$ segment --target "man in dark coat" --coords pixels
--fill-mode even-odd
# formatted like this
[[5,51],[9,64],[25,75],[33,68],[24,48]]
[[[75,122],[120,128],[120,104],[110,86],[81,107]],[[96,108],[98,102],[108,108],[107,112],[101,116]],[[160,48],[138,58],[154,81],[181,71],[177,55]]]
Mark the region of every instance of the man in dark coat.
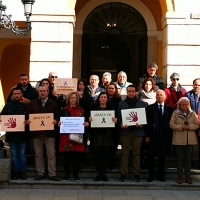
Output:
[[[27,179],[25,172],[26,172],[26,149],[27,131],[22,131],[24,132],[6,132],[6,139],[5,141],[9,143],[11,153],[12,167],[12,179],[16,181],[19,177],[23,180]],[[16,87],[12,89],[12,100],[4,106],[3,111],[2,109],[1,115],[25,115],[28,105],[27,106],[27,101],[23,101],[26,100],[21,96],[23,96],[21,88]],[[9,122],[12,123],[12,126],[17,126],[13,123],[16,123],[14,119]]]
[[[49,178],[50,180],[59,181],[59,180],[56,176],[56,167],[55,146],[55,130],[44,130],[42,131],[32,131],[31,133],[33,140],[35,155],[36,168],[38,173],[34,180],[39,180],[44,179],[45,169],[45,163],[43,157],[43,148],[45,144],[46,149],[48,165],[48,172]],[[26,116],[27,122],[29,125],[31,122],[29,119],[29,114],[46,113],[53,113],[54,117],[53,124],[56,125],[59,119],[58,107],[55,101],[48,98],[48,88],[44,86],[39,86],[38,89],[39,98],[36,99],[31,101],[28,108]]]
[[164,82],[162,78],[157,76],[156,73],[156,71],[158,68],[157,64],[154,62],[150,62],[147,67],[147,73],[145,74],[141,77],[139,79],[138,89],[140,90],[143,82],[147,77],[149,77],[153,78],[155,82],[158,89],[162,89],[162,91],[165,87]]
[[[19,82],[17,86],[14,87],[18,87],[22,90],[23,96],[24,97],[28,99],[30,101],[38,97],[38,94],[35,88],[33,88],[29,82],[28,77],[26,74],[20,74],[19,78]],[[11,98],[13,94],[12,95],[12,91],[11,91],[7,98],[7,103],[11,101]]]
[[[29,82],[28,76],[25,74],[20,74],[19,78],[19,82],[17,86],[14,87],[18,87],[22,90],[23,96],[25,99],[26,97],[26,101],[29,102],[32,100],[37,98],[38,96],[38,94],[35,88],[33,87],[32,86]],[[30,134],[28,130],[27,132],[27,136],[28,134],[26,145],[26,152],[27,154],[32,155],[31,147]],[[11,101],[12,93],[12,91],[11,91],[7,98],[7,103]]]
[[157,179],[160,181],[165,182],[165,174],[164,170],[165,164],[165,156],[169,156],[171,147],[173,130],[169,128],[169,124],[173,110],[173,108],[169,106],[168,106],[164,103],[165,97],[165,92],[162,90],[157,90],[156,93],[156,101],[155,103],[148,106],[147,107],[146,113],[147,117],[147,125],[145,128],[145,141],[148,145],[147,146],[147,153],[148,171],[149,177],[146,181],[151,182],[154,180],[155,168],[155,157],[158,156],[158,158]]
[[123,182],[126,180],[126,176],[128,172],[128,163],[130,151],[130,147],[132,152],[133,158],[132,157],[133,169],[134,181],[139,182],[140,182],[140,150],[143,138],[145,135],[144,131],[143,126],[137,123],[136,124],[135,126],[126,126],[128,125],[122,123],[122,115],[121,110],[135,108],[145,108],[147,105],[147,103],[137,99],[136,94],[136,88],[134,85],[130,85],[126,88],[127,90],[127,96],[125,100],[120,102],[118,105],[117,117],[118,123],[120,127],[119,132],[120,138],[120,142],[122,146],[121,167],[120,165],[121,174],[120,181]]

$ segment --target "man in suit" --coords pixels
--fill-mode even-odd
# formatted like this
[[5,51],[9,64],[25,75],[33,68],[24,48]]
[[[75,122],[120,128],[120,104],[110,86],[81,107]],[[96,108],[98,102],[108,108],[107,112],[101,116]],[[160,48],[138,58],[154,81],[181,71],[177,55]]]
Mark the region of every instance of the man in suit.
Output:
[[154,180],[155,170],[155,157],[158,156],[158,158],[157,179],[160,181],[165,182],[165,174],[164,170],[165,164],[165,156],[169,156],[171,147],[173,130],[169,128],[169,124],[173,110],[173,108],[169,106],[164,103],[165,97],[165,92],[162,90],[157,90],[156,93],[156,101],[155,103],[148,106],[147,107],[146,113],[147,119],[147,125],[145,128],[145,141],[148,145],[147,146],[147,153],[148,171],[149,177],[146,181],[151,182]]

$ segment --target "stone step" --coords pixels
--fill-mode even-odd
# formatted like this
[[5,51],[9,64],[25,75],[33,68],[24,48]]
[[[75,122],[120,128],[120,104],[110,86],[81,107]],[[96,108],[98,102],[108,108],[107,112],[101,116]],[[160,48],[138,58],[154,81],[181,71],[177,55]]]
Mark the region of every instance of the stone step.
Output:
[[140,183],[134,181],[130,179],[128,179],[124,182],[120,182],[115,179],[111,178],[110,177],[108,182],[98,181],[100,182],[94,182],[93,179],[89,178],[81,178],[81,182],[76,182],[72,180],[72,179],[66,182],[59,181],[57,182],[46,179],[38,181],[34,181],[31,177],[26,180],[11,180],[8,185],[1,186],[3,187],[13,189],[87,189],[91,190],[93,189],[120,190],[147,190],[145,189],[152,190],[200,190],[200,181],[196,179],[193,179],[193,184],[190,185],[186,183],[184,183],[180,185],[176,183],[176,180],[171,179],[164,182],[154,181],[149,183],[144,179],[142,179]]
[[[95,168],[86,169],[88,168],[84,169],[82,169],[79,174],[80,178],[90,178],[94,179],[96,176],[96,172]],[[177,177],[176,168],[166,168],[165,171],[165,175],[166,179],[177,179]],[[119,180],[120,174],[120,168],[112,170],[107,170],[107,177],[112,179]],[[35,166],[29,166],[26,173],[28,178],[34,178],[36,175],[37,177],[37,172],[35,168]],[[191,173],[191,177],[197,180],[200,180],[200,170],[198,170],[192,169]],[[56,172],[58,177],[61,178],[64,176],[64,172],[63,168],[59,166],[58,168],[57,166],[57,170]],[[148,173],[147,169],[142,169],[140,173],[141,178],[143,179],[147,179],[148,177]],[[129,168],[129,173],[126,177],[130,179],[134,177],[133,176],[131,172],[132,170],[133,169]],[[47,169],[46,168],[46,178],[48,173]],[[71,172],[71,177],[73,178],[72,174]]]

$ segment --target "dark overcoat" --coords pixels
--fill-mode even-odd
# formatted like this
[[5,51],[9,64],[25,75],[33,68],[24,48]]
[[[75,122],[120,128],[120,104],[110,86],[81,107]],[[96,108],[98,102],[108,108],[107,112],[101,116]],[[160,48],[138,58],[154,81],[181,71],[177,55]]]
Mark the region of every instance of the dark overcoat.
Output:
[[148,143],[147,148],[148,153],[151,153],[157,155],[161,155],[168,156],[170,155],[172,140],[173,130],[170,128],[169,123],[173,112],[173,108],[165,104],[164,105],[164,113],[162,117],[159,113],[158,103],[156,101],[155,103],[148,106],[147,107],[146,111],[147,119],[147,126],[145,126],[145,137],[149,137],[150,139],[150,143]]

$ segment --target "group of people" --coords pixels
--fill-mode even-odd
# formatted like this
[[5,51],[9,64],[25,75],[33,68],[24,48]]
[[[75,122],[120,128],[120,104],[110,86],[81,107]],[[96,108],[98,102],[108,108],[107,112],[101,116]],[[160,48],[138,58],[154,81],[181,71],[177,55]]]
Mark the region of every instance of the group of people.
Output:
[[[25,115],[25,132],[6,132],[6,140],[10,145],[12,164],[12,179],[27,179],[26,174],[26,154],[31,138],[33,142],[37,175],[34,180],[40,180],[45,178],[45,173],[44,150],[46,151],[48,167],[48,175],[50,180],[57,181],[61,180],[56,175],[56,151],[62,152],[64,156],[63,160],[64,174],[62,181],[68,181],[72,170],[74,181],[80,181],[79,173],[80,169],[80,162],[86,150],[87,144],[87,140],[90,140],[90,151],[94,152],[95,158],[96,176],[93,181],[108,181],[106,174],[108,169],[113,169],[114,157],[117,151],[118,143],[122,148],[121,152],[120,177],[120,181],[124,182],[128,173],[128,162],[130,154],[132,154],[133,176],[134,181],[140,182],[140,178],[141,160],[144,159],[144,151],[146,154],[146,162],[148,170],[148,182],[152,182],[155,178],[157,173],[157,180],[165,182],[165,157],[170,156],[172,143],[176,152],[177,164],[177,183],[182,184],[184,180],[183,175],[185,175],[185,180],[188,184],[192,184],[192,180],[190,176],[191,166],[191,160],[193,145],[197,145],[200,140],[199,130],[200,116],[200,101],[199,97],[200,93],[200,78],[193,80],[193,89],[188,92],[180,85],[180,74],[174,73],[170,76],[171,82],[170,87],[166,88],[162,79],[156,75],[157,66],[155,62],[151,62],[147,67],[147,73],[140,77],[138,87],[127,81],[127,74],[123,71],[119,71],[116,82],[112,82],[112,75],[108,72],[103,73],[101,86],[98,75],[90,75],[89,86],[86,79],[79,79],[77,87],[77,91],[72,92],[67,95],[61,94],[58,95],[54,89],[55,78],[59,78],[56,72],[49,72],[49,77],[41,80],[36,86],[36,88],[32,87],[26,74],[21,74],[19,78],[19,84],[13,88],[7,99],[7,103],[2,110],[1,115]],[[84,127],[85,131],[82,143],[77,143],[69,138],[69,134],[59,134],[59,127],[62,123],[59,117],[85,117]],[[28,126],[32,123],[28,115],[37,113],[53,113],[54,119],[51,124],[54,124],[54,130],[36,131],[30,131]],[[135,108],[144,108],[146,111],[147,124],[137,124],[133,127],[123,123],[122,115],[121,111],[127,109],[134,109]],[[91,111],[108,111],[115,110],[115,116],[111,119],[116,126],[112,128],[102,127],[91,128],[92,120]],[[158,162],[157,171],[155,168],[155,157],[158,157]]]

